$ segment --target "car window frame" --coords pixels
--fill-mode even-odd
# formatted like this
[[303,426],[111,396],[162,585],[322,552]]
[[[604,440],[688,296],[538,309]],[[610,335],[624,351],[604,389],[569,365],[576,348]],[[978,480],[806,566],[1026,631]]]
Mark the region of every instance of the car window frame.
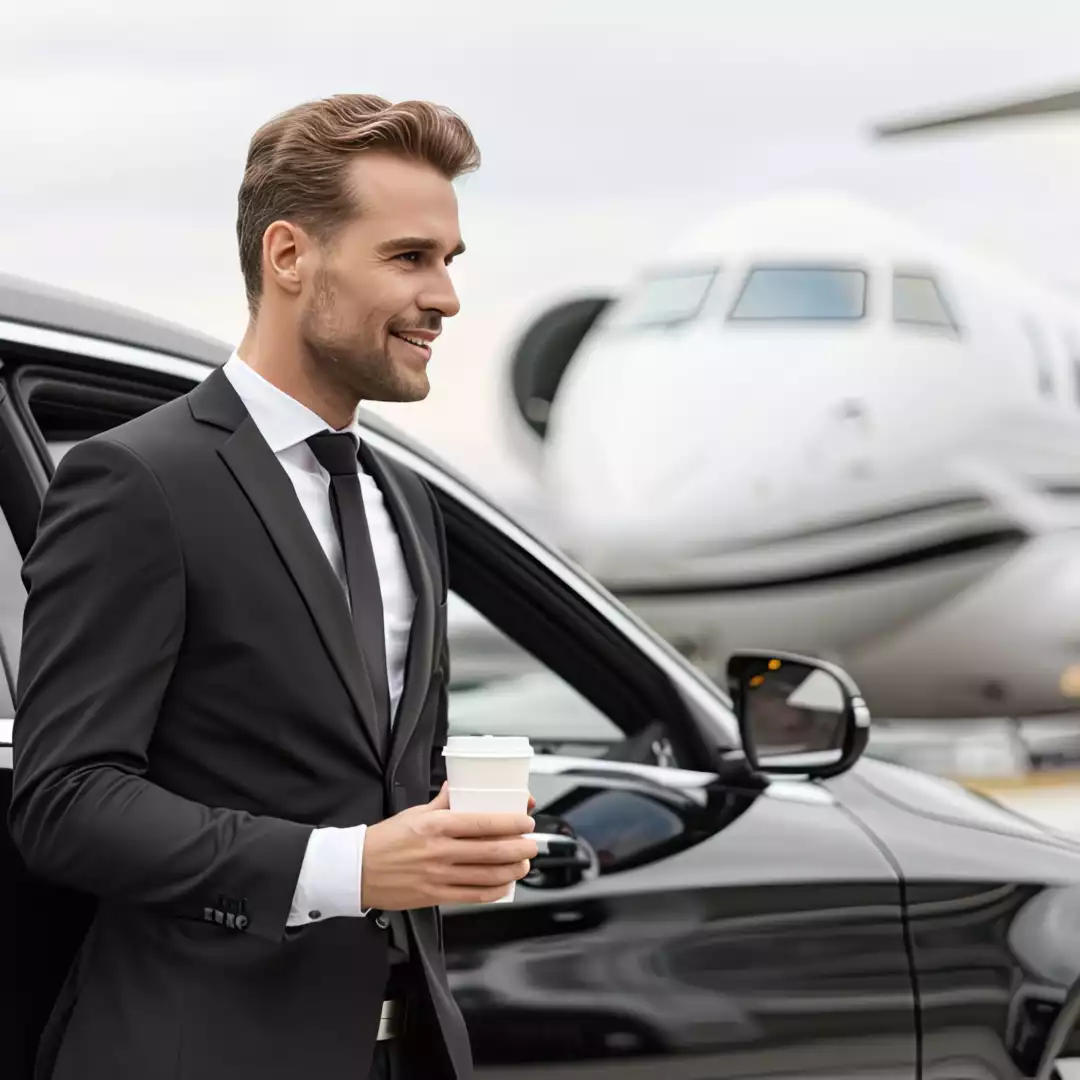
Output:
[[532,533],[448,466],[416,447],[396,438],[392,428],[379,419],[370,425],[371,417],[361,415],[360,422],[365,431],[364,439],[375,449],[391,456],[496,530],[573,592],[658,668],[688,700],[709,714],[715,721],[729,749],[737,749],[741,744],[732,702],[721,687],[692,665],[666,641],[619,601],[602,585],[546,540]]
[[[446,462],[375,413],[361,407],[358,420],[366,441],[475,515],[559,581],[663,674],[686,702],[702,736],[710,746],[726,751],[739,749],[741,742],[730,696],[682,656],[677,650],[553,544],[533,533]],[[134,369],[196,384],[216,370],[214,365],[137,346],[39,326],[30,326],[0,319],[0,351],[20,344],[31,349],[27,359],[76,371],[98,371],[122,378]],[[48,477],[52,472],[51,458],[32,417],[20,419],[37,448]]]

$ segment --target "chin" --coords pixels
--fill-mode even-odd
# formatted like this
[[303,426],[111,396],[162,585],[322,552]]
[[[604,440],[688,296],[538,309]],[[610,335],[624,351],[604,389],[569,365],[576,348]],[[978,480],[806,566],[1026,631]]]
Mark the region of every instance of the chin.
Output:
[[398,380],[391,386],[384,386],[376,388],[369,388],[360,396],[363,400],[393,403],[405,403],[423,400],[428,396],[430,389],[430,383],[426,376],[419,378],[403,378]]
[[404,402],[424,400],[430,392],[430,382],[425,368],[399,371],[395,389],[397,390],[399,395],[397,399]]
[[424,400],[428,397],[430,390],[430,382],[425,378],[421,383],[417,383],[403,389],[402,395],[398,400],[405,402],[412,402]]

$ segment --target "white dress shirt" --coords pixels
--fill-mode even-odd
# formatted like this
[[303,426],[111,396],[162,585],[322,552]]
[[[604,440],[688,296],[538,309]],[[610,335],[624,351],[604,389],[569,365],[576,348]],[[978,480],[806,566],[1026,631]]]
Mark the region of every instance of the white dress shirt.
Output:
[[[222,369],[268,445],[286,472],[315,534],[342,585],[346,603],[348,598],[344,561],[330,505],[330,478],[305,441],[308,437],[331,429],[317,414],[263,378],[234,352]],[[314,829],[307,846],[287,925],[302,925],[318,918],[366,915],[359,907],[365,825],[344,828],[326,827]],[[404,666],[415,603],[415,598],[397,534],[376,481],[360,467],[360,482],[379,578],[382,599],[391,717],[394,721],[404,682]],[[360,437],[356,423],[345,429]]]

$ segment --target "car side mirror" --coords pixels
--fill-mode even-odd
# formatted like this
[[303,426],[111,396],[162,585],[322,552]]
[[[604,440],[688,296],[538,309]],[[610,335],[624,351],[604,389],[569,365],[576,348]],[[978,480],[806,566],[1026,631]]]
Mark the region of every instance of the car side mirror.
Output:
[[747,764],[756,772],[824,778],[847,771],[864,752],[869,739],[870,713],[859,689],[847,673],[833,664],[799,655],[743,649],[730,657],[727,666],[728,687],[734,703]]

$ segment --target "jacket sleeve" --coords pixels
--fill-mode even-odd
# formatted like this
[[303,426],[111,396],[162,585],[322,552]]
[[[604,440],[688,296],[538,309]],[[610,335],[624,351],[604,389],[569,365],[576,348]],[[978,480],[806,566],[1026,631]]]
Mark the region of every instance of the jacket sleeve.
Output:
[[215,909],[242,901],[250,932],[282,941],[311,826],[190,801],[146,779],[155,727],[184,638],[186,584],[181,548],[167,499],[154,473],[132,449],[105,436],[78,443],[63,458],[44,500],[37,537],[22,570],[27,589],[14,735],[14,772],[9,824],[14,842],[32,874],[104,899],[155,908],[178,917],[211,918]]

